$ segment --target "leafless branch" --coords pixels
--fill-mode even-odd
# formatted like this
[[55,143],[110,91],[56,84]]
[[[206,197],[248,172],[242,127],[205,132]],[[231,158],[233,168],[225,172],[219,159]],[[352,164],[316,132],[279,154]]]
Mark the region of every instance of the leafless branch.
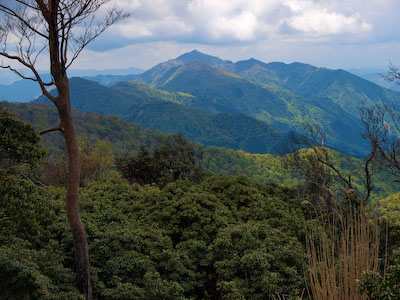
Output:
[[46,95],[51,101],[56,102],[57,98],[53,96],[47,91],[46,86],[47,85],[42,79],[35,67],[22,59],[22,58],[18,56],[10,55],[8,53],[0,52],[0,56],[3,56],[11,60],[13,60],[17,61],[24,66],[31,70],[35,76],[35,78],[39,84],[44,95]]
[[[71,37],[70,29],[66,32],[70,35],[68,40],[74,41],[74,46],[73,53],[69,62],[66,66],[67,70],[85,47],[100,35],[108,28],[113,24],[123,19],[127,18],[130,14],[124,13],[120,10],[114,9],[108,9],[107,15],[104,19],[102,23],[98,23],[95,27],[93,24],[95,19],[92,17],[86,26],[86,30],[81,36],[77,37]],[[67,27],[68,23],[65,24]],[[64,55],[67,53],[65,51]]]
[[59,131],[63,133],[64,133],[64,129],[60,126],[57,126],[57,127],[45,129],[46,130],[39,131],[39,135],[43,135],[47,133],[55,131]]
[[385,80],[393,82],[399,85],[400,85],[400,70],[396,67],[390,62],[389,66],[388,67],[388,71],[386,75],[383,75],[383,76]]
[[[35,25],[38,24],[37,16],[32,17],[28,17],[27,10],[22,7],[23,8],[12,9],[4,5],[0,4],[0,12],[3,12],[6,16],[10,17],[21,24],[22,24],[27,28],[36,34],[45,39],[48,39],[48,36],[36,28]],[[38,10],[38,8],[31,5],[30,5],[24,1],[22,1],[16,0],[16,2],[31,9]]]
[[[339,168],[336,163],[332,161],[331,157],[333,153],[330,149],[325,146],[326,140],[325,133],[321,127],[317,125],[312,125],[306,122],[305,127],[309,135],[298,137],[293,142],[302,147],[310,150],[303,150],[303,153],[308,153],[305,151],[311,151],[312,155],[305,156],[298,158],[299,162],[293,162],[296,158],[296,152],[300,153],[301,148],[294,151],[291,155],[291,164],[296,168],[302,172],[301,176],[305,176],[308,182],[318,187],[319,194],[323,191],[328,192],[321,198],[326,198],[322,202],[327,201],[331,198],[330,194],[331,190],[330,185],[333,179],[337,180],[344,189],[345,194],[350,195],[356,194],[357,189],[350,172]],[[363,169],[363,174],[360,178],[366,191],[360,199],[362,203],[368,200],[373,189],[372,182],[373,173],[372,168],[375,157],[375,152],[371,152],[364,162]],[[323,165],[326,169],[322,168]]]
[[400,178],[400,140],[398,136],[399,132],[399,111],[393,107],[383,104],[369,105],[371,106],[363,105],[361,108],[361,117],[365,130],[364,137],[370,142],[371,155],[373,154],[373,159],[379,167],[382,170],[396,177]]

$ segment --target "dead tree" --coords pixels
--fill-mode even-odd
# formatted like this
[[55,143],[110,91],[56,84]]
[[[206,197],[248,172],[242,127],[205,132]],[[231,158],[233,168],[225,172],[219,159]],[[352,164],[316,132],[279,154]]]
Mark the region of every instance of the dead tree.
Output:
[[383,171],[390,174],[396,182],[400,180],[400,111],[393,106],[381,103],[371,105],[364,105],[360,108],[361,114],[361,119],[364,125],[365,131],[364,136],[369,142],[374,152],[374,159],[377,166]]
[[[88,300],[93,298],[90,278],[88,246],[86,234],[80,217],[78,201],[78,191],[80,179],[80,165],[77,141],[71,114],[70,99],[70,90],[67,70],[76,59],[85,47],[111,25],[128,16],[116,8],[109,8],[102,17],[98,17],[99,9],[111,0],[16,0],[12,1],[0,1],[0,13],[1,17],[0,32],[0,54],[3,58],[0,68],[9,69],[25,79],[34,81],[38,83],[43,93],[54,103],[58,110],[60,121],[59,127],[47,131],[58,130],[64,135],[68,158],[68,178],[66,186],[66,209],[70,227],[73,235],[75,254],[75,264],[78,288]],[[52,80],[48,82],[44,81],[38,72],[36,65],[37,61],[41,54],[49,56],[49,67]],[[47,90],[48,86],[55,86],[58,95],[51,95]],[[19,70],[16,66],[28,69],[28,74]]]
[[370,151],[363,163],[363,174],[359,178],[365,190],[363,195],[359,195],[351,174],[348,170],[341,169],[332,159],[333,151],[326,146],[326,135],[322,128],[318,126],[314,126],[306,122],[305,125],[306,135],[292,137],[292,152],[285,157],[285,162],[287,167],[305,179],[308,191],[308,196],[319,206],[325,210],[336,209],[338,205],[335,192],[332,188],[335,181],[342,189],[345,196],[352,206],[365,203],[369,199],[373,187],[372,183],[373,171],[373,163],[376,151],[372,146]]

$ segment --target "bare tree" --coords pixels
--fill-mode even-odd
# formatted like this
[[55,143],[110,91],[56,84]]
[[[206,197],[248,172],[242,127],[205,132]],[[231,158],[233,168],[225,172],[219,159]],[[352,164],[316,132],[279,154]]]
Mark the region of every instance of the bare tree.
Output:
[[306,181],[307,196],[322,208],[328,210],[337,206],[336,192],[333,189],[335,181],[342,189],[347,199],[357,205],[365,203],[369,199],[373,187],[372,183],[373,171],[373,162],[376,151],[372,146],[370,152],[365,159],[363,163],[363,174],[357,178],[361,181],[365,191],[364,195],[358,195],[357,187],[351,175],[350,171],[341,169],[332,159],[333,150],[326,147],[326,135],[322,128],[318,126],[314,126],[306,122],[305,128],[308,135],[299,136],[293,136],[292,141],[293,150],[285,157],[285,161],[288,168],[301,176]]
[[388,67],[388,71],[387,71],[386,75],[382,75],[385,80],[389,81],[394,82],[394,83],[399,85],[400,83],[400,70],[395,66],[391,63],[390,63]]
[[392,175],[395,181],[400,181],[400,175],[400,111],[393,106],[390,106],[386,104],[379,103],[372,105],[362,105],[360,109],[361,113],[361,119],[364,125],[365,130],[364,137],[369,140],[374,156],[375,164],[382,170]]
[[[60,119],[60,126],[42,132],[61,131],[64,137],[68,156],[68,178],[66,186],[66,211],[73,236],[75,252],[75,264],[78,288],[88,300],[93,298],[90,278],[88,246],[86,234],[80,217],[78,201],[78,191],[80,179],[80,166],[78,146],[71,114],[69,81],[67,74],[67,70],[76,59],[85,47],[111,25],[128,16],[116,8],[107,9],[104,16],[98,19],[97,14],[102,6],[106,4],[111,0],[14,0],[12,1],[0,1],[0,12],[2,20],[0,27],[0,56],[4,58],[0,67],[11,70],[23,78],[37,82],[43,92],[57,107]],[[49,57],[51,81],[46,83],[40,75],[36,66],[37,61],[41,54]],[[47,86],[55,86],[58,95],[54,96],[46,90]],[[17,69],[16,64],[28,70],[31,75],[27,75]]]

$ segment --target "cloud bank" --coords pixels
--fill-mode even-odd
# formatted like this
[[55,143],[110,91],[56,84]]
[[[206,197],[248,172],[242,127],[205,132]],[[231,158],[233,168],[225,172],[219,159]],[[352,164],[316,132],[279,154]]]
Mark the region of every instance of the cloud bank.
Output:
[[76,62],[82,67],[87,67],[108,64],[107,67],[120,67],[133,66],[143,68],[148,68],[161,61],[175,57],[187,51],[195,49],[227,59],[236,60],[252,57],[265,61],[277,60],[287,62],[299,61],[321,66],[334,67],[359,67],[363,65],[387,65],[390,60],[400,62],[400,31],[398,30],[400,17],[400,1],[396,0],[150,0],[115,0],[110,2],[131,13],[131,17],[111,27],[83,53],[82,57]]
[[241,43],[249,43],[261,39],[294,38],[298,39],[300,37],[317,39],[321,38],[357,35],[370,31],[373,27],[359,12],[344,9],[338,2],[345,6],[345,1],[291,0],[193,0],[188,1],[180,0],[154,0],[150,1],[142,0],[119,0],[118,5],[126,11],[132,11],[132,18],[112,27],[109,34],[119,37],[127,43],[147,41],[160,41],[171,40],[189,43],[216,44]]

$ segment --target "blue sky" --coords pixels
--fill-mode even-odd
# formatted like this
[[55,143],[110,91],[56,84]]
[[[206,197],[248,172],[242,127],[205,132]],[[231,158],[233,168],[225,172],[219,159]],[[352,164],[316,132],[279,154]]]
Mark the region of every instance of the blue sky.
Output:
[[206,53],[235,61],[252,57],[266,62],[275,61],[291,62],[298,61],[323,67],[336,68],[352,68],[386,66],[391,61],[395,64],[400,64],[400,1],[396,0],[150,0],[120,0],[112,2],[132,14],[130,18],[113,26],[92,44],[88,48],[76,63],[73,68],[117,68],[136,67],[147,69],[159,62],[178,56],[182,53],[195,49]]

